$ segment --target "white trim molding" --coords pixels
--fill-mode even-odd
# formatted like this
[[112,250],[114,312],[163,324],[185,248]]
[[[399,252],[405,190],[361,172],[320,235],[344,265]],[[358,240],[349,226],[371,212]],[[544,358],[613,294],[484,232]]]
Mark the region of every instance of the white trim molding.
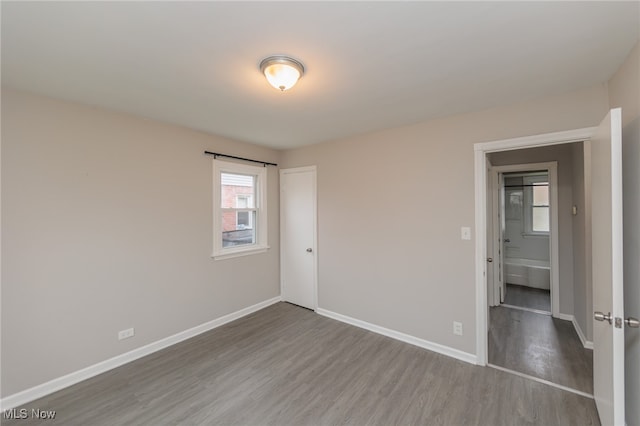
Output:
[[474,149],[476,152],[480,151],[485,153],[514,150],[528,148],[546,146],[585,141],[590,139],[596,131],[597,127],[590,127],[580,129],[544,134],[514,138],[508,139],[474,144]]
[[593,342],[587,340],[585,336],[574,315],[561,313],[556,317],[561,320],[570,321],[573,325],[575,330],[584,348],[593,350]]
[[593,350],[593,341],[591,341],[587,340],[581,328],[575,318],[575,317],[572,316],[572,322],[578,336],[584,348]]
[[441,354],[472,364],[476,364],[476,355],[458,350],[450,347],[425,340],[400,332],[386,328],[321,308],[317,308],[316,313],[329,318],[348,324],[413,345]]
[[570,314],[559,313],[556,315],[554,315],[555,318],[566,321],[572,321],[574,320],[574,316]]
[[0,400],[0,411],[15,408],[103,373],[178,343],[265,308],[281,301],[281,297],[277,296],[207,322],[125,353],[63,376],[6,397]]
[[476,351],[477,365],[487,365],[488,343],[488,318],[487,285],[486,279],[487,237],[486,233],[487,225],[486,211],[487,205],[487,179],[486,154],[493,152],[504,151],[584,141],[590,140],[596,129],[595,127],[551,133],[474,144],[475,229],[478,229],[475,248],[476,318]]

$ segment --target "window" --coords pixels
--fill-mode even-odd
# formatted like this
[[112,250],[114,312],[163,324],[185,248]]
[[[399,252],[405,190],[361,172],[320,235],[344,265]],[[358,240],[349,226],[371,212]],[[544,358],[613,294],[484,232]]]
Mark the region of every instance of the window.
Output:
[[240,230],[253,229],[253,214],[248,210],[239,210],[240,209],[248,209],[253,207],[253,195],[243,194],[236,196],[236,215],[236,230]]
[[262,252],[268,248],[267,239],[266,184],[267,177],[266,168],[213,160],[214,177],[213,175],[214,217],[213,258],[220,259]]
[[525,233],[530,234],[548,234],[550,230],[549,209],[549,184],[547,175],[542,176],[528,176],[524,177],[526,200],[526,208],[525,224],[526,226]]

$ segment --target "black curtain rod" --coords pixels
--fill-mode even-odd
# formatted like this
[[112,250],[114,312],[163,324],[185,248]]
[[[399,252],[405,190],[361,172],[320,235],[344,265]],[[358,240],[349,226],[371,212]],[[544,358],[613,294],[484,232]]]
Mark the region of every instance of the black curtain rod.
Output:
[[268,162],[255,160],[246,158],[228,155],[224,154],[205,151],[204,153],[209,155],[213,155],[215,157],[213,158],[221,157],[235,159],[240,160],[257,163],[261,164],[266,167],[267,165],[276,166],[278,165],[275,163]]
[[524,185],[505,185],[504,188],[513,188],[532,187],[545,187],[550,185],[548,184],[528,184]]

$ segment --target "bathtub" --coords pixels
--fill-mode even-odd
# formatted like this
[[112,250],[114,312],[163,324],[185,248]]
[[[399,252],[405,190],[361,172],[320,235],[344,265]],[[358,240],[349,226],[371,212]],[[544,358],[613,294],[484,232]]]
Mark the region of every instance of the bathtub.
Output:
[[504,259],[504,272],[507,283],[520,285],[542,289],[550,290],[550,263],[546,261],[516,258],[510,258],[508,257]]

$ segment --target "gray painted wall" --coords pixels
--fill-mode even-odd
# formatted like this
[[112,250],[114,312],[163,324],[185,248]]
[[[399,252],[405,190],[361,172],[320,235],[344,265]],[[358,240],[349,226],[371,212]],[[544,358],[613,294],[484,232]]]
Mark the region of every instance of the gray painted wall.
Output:
[[587,219],[590,215],[590,202],[586,203],[587,191],[591,192],[589,186],[590,176],[585,176],[585,144],[581,143],[572,144],[573,168],[572,184],[573,188],[573,203],[577,208],[577,213],[572,219],[573,231],[573,254],[574,260],[573,264],[574,286],[574,315],[579,326],[588,341],[593,340],[592,320],[591,313],[592,309],[591,264],[591,254],[590,245],[591,235],[590,230],[591,224],[587,225]]
[[[136,117],[2,89],[2,396],[7,396],[279,295],[278,175],[276,168],[269,167],[269,242],[272,248],[268,253],[220,261],[212,260],[212,158],[202,153],[211,150],[273,162],[280,160],[278,152]],[[135,326],[135,337],[118,342],[117,331]]]
[[[598,124],[609,108],[606,86],[597,86],[575,92],[501,108],[461,115],[287,151],[283,153],[283,168],[316,164],[318,168],[318,222],[319,304],[322,308],[467,352],[475,353],[475,308],[474,241],[460,240],[460,227],[474,225],[474,143],[593,126]],[[567,268],[563,268],[563,278],[569,283],[569,290],[562,294],[562,309],[572,314],[572,243],[570,237],[562,248]],[[563,169],[561,194],[570,194],[571,168]],[[464,336],[452,335],[453,320],[464,322]],[[570,203],[565,225],[571,234]],[[567,161],[571,163],[571,150],[567,149]]]

